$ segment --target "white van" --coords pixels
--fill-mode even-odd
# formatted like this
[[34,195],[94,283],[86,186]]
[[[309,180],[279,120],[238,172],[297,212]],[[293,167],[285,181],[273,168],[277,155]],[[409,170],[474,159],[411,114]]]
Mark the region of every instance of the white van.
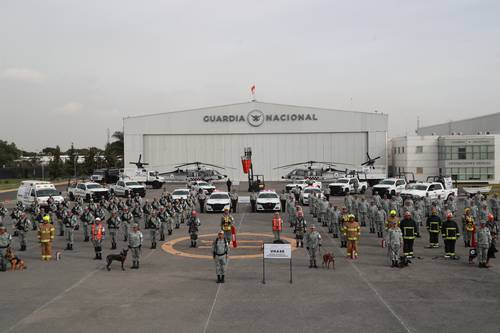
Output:
[[25,206],[29,206],[36,200],[39,204],[41,206],[47,205],[47,201],[50,195],[54,200],[57,203],[64,201],[63,197],[61,196],[61,192],[57,191],[55,185],[49,182],[32,180],[28,180],[26,181],[22,181],[17,193],[17,201],[22,202]]

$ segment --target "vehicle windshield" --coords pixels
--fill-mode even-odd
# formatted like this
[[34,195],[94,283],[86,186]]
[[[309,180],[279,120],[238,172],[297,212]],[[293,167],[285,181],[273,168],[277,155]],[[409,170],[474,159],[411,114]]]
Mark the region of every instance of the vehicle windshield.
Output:
[[172,195],[176,195],[181,196],[188,195],[189,193],[189,191],[187,190],[176,190],[174,191],[173,191]]
[[306,188],[304,191],[304,193],[318,193],[322,191],[318,188]]
[[338,183],[347,183],[350,181],[347,179],[339,179],[335,182]]
[[427,185],[417,184],[413,184],[409,185],[408,189],[411,190],[426,191],[428,186]]
[[272,198],[278,198],[278,196],[274,193],[261,193],[259,196],[259,198],[263,198],[267,199]]
[[38,197],[47,197],[52,195],[53,196],[58,196],[60,195],[58,191],[57,190],[48,188],[49,189],[40,189],[36,191],[37,198]]
[[205,182],[200,182],[199,181],[198,186],[210,186],[210,184]]
[[93,189],[102,188],[102,186],[98,184],[88,184],[87,187],[87,189]]
[[229,196],[226,194],[218,193],[220,194],[212,194],[210,197],[210,199],[229,199]]
[[385,185],[394,185],[395,181],[393,180],[384,180],[382,181],[378,184]]
[[95,171],[94,170],[93,175],[104,175],[105,174],[104,171]]
[[135,182],[126,182],[126,184],[125,182],[126,186],[136,186],[140,185],[139,183]]

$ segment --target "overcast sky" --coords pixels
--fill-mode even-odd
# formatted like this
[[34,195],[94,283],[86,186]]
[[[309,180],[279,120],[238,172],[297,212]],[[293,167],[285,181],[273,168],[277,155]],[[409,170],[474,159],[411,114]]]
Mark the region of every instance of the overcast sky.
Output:
[[341,1],[289,0],[216,1],[40,0],[0,0],[0,139],[16,142],[22,149],[35,150],[59,144],[65,150],[73,141],[77,147],[94,146],[103,147],[106,141],[106,129],[121,130],[123,116],[185,109],[249,101],[251,84],[257,84],[257,97],[260,101],[372,112],[376,110],[389,114],[390,135],[413,134],[418,116],[425,125],[500,111],[500,0]]

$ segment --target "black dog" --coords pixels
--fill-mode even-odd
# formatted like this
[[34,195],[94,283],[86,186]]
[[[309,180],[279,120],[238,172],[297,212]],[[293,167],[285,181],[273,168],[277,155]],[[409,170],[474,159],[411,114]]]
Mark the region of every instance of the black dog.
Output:
[[106,267],[109,272],[110,270],[110,266],[113,261],[120,261],[121,263],[121,267],[123,271],[125,270],[124,265],[124,263],[126,259],[128,251],[128,249],[123,249],[120,254],[111,254],[106,257],[107,262],[107,266]]

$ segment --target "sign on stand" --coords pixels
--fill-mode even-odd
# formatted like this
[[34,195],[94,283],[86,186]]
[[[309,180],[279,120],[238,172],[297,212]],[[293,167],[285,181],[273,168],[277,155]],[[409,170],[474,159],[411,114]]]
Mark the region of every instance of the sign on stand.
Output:
[[290,266],[290,283],[292,283],[292,253],[291,244],[283,244],[265,243],[263,250],[263,276],[262,283],[265,284],[265,265],[266,259],[282,259],[289,260]]

